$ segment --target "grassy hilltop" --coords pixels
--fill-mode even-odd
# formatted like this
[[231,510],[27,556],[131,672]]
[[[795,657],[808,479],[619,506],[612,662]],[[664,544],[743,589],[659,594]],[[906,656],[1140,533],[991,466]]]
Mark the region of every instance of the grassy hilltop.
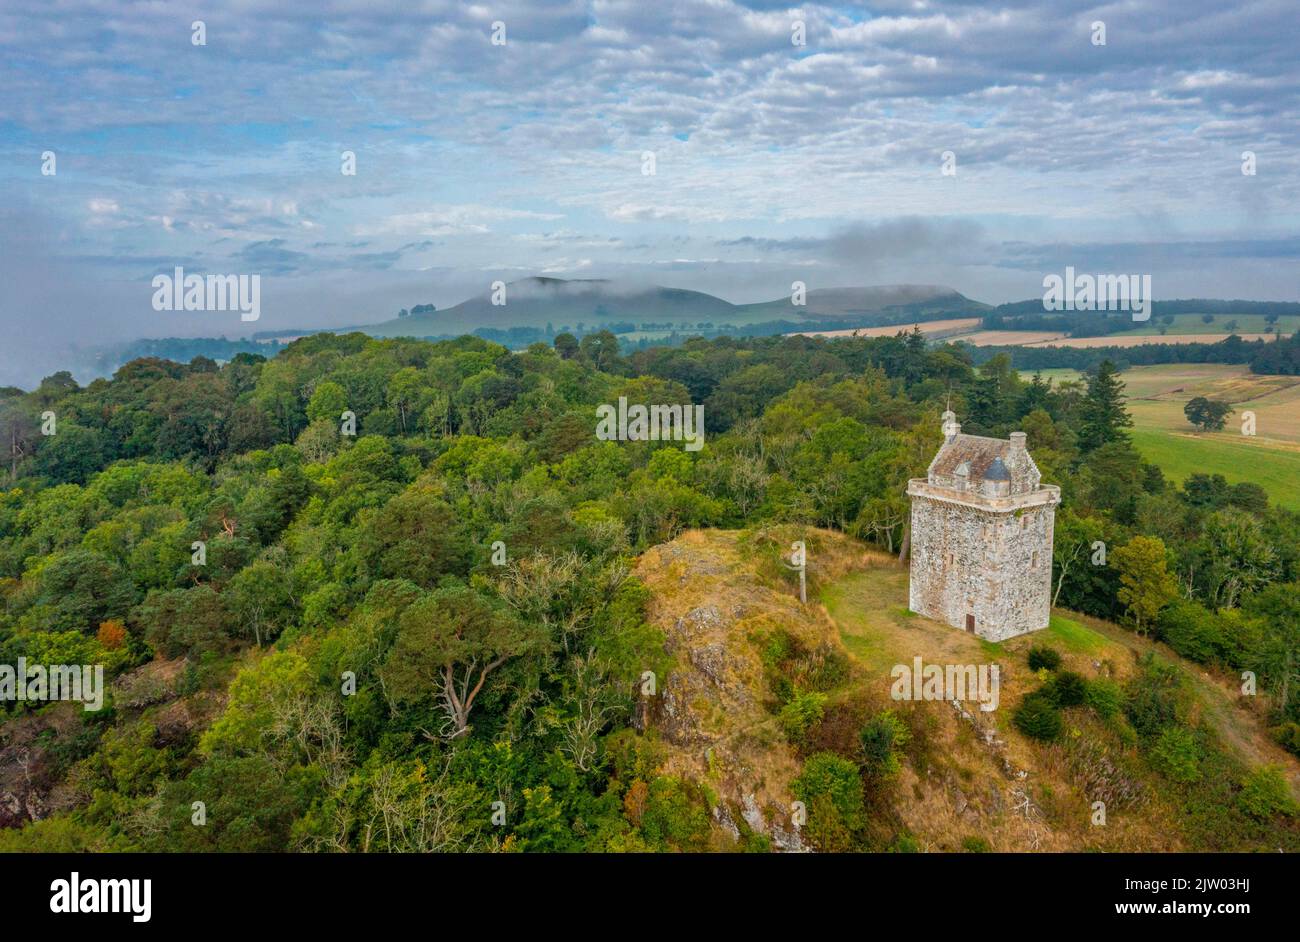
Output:
[[[1267,767],[1281,769],[1286,791],[1300,799],[1300,766],[1270,739],[1257,702],[1238,695],[1233,677],[1189,663],[1169,650],[1108,622],[1057,610],[1048,629],[995,645],[906,611],[907,571],[890,556],[831,531],[783,527],[755,532],[692,531],[643,555],[637,570],[652,592],[651,621],[663,631],[675,663],[663,684],[663,704],[650,720],[663,770],[698,783],[713,801],[716,844],[763,839],[788,848],[1040,851],[1091,850],[1300,850],[1300,829],[1252,817],[1246,786]],[[1000,664],[1001,704],[992,713],[942,702],[892,701],[890,670],[918,656],[927,664]],[[1051,742],[1036,741],[1018,729],[1014,716],[1027,695],[1072,673],[1084,679],[1084,702],[1060,708],[1064,728]],[[838,792],[808,775],[809,762],[834,768],[827,755],[860,770],[864,802],[820,800]],[[809,605],[799,605],[796,577],[779,560],[794,538],[808,543]],[[864,758],[859,729],[889,726],[881,716],[898,725],[898,739]],[[1034,671],[1026,663],[1033,647],[1050,647],[1062,656],[1058,669]],[[808,824],[798,835],[790,822],[792,801],[813,796]],[[1185,742],[1152,719],[1166,709],[1187,733]],[[1105,825],[1093,825],[1093,801],[1106,801]]]

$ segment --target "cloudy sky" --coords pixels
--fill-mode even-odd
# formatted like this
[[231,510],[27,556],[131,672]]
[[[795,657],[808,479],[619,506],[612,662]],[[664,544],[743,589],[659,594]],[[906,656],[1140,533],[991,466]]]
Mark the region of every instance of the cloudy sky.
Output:
[[[992,303],[1038,296],[1046,272],[1152,273],[1155,296],[1300,299],[1300,106],[1295,1],[1136,0],[1093,6],[1050,0],[788,5],[760,0],[445,3],[434,0],[327,0],[311,4],[210,0],[200,3],[4,0],[0,23],[0,383],[19,381],[59,360],[61,345],[145,336],[210,335],[377,321],[415,303],[452,304],[504,277],[608,277],[706,290],[736,302],[784,296],[796,277],[812,287],[911,282],[940,283]],[[248,326],[236,314],[154,312],[150,279],[179,265],[188,271],[262,275],[262,319]],[[341,173],[343,151],[356,154],[356,175]],[[1255,153],[1257,173],[1242,174],[1242,151]],[[207,44],[194,45],[194,20],[202,19]],[[55,174],[41,174],[45,152],[55,153]],[[956,174],[942,173],[944,151],[955,155]],[[1094,44],[1096,22],[1105,23],[1105,45]],[[504,24],[504,44],[493,44],[494,23]],[[799,22],[807,44],[791,42]]]

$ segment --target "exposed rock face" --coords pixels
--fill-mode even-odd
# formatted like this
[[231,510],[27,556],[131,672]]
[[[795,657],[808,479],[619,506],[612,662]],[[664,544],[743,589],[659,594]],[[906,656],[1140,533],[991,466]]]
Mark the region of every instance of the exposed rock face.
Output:
[[[82,729],[83,709],[79,703],[65,702],[7,720],[0,735],[0,828],[18,827],[85,802],[89,796],[79,793],[68,778],[69,764],[56,762],[57,745],[71,739]],[[114,704],[118,710],[154,725],[156,745],[163,746],[178,744],[209,723],[224,701],[224,695],[204,692],[181,699],[176,689],[185,668],[185,661],[157,659],[121,675],[112,684]]]
[[714,820],[722,830],[729,834],[732,839],[739,839],[740,835],[740,831],[736,824],[728,807],[724,802],[712,808],[712,815]]
[[787,592],[764,583],[739,550],[734,532],[690,532],[672,542],[650,549],[638,562],[637,575],[655,590],[649,618],[664,631],[666,651],[674,657],[675,667],[660,683],[658,697],[643,698],[636,717],[637,728],[658,733],[669,750],[662,772],[706,783],[718,799],[711,813],[718,829],[737,839],[746,831],[767,836],[775,850],[799,852],[808,850],[792,820],[793,797],[788,785],[802,768],[769,707],[773,700],[760,653],[761,639],[778,628],[795,636],[811,650],[840,643],[834,627],[820,610],[800,604],[796,589]]
[[6,723],[4,737],[0,741],[0,827],[19,827],[28,822],[44,818],[54,811],[67,806],[68,796],[59,788],[54,761],[48,746],[75,729],[81,720],[76,714],[81,708],[80,704],[61,703],[36,714],[17,717]]
[[909,607],[916,612],[995,642],[1046,627],[1050,616],[1050,587],[1055,505],[1059,502],[1059,487],[1041,484],[1041,475],[1025,447],[1024,433],[1013,433],[1009,441],[962,434],[950,412],[944,414],[946,440],[929,467],[927,478],[910,481],[908,492],[912,499]]

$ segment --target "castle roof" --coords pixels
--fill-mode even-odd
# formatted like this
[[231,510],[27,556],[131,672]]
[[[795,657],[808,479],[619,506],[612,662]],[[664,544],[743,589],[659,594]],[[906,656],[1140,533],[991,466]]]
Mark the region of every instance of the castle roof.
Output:
[[1001,439],[964,434],[959,434],[942,446],[930,470],[930,475],[953,475],[958,466],[964,463],[968,465],[968,473],[971,480],[980,480],[988,478],[995,460],[1001,475],[993,480],[1004,480],[1008,478],[1005,460],[1010,454],[1011,442]]
[[1041,485],[1041,475],[1027,448],[1027,434],[1022,431],[1012,431],[1007,440],[961,433],[961,428],[950,411],[944,414],[942,426],[944,441],[928,467],[926,478],[909,481],[908,495],[951,501],[1001,512],[1016,502],[1059,502],[1059,487]]

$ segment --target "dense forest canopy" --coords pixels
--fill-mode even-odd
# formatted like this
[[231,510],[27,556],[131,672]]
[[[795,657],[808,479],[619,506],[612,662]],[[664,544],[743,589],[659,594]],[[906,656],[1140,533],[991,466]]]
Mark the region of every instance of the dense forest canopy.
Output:
[[[138,359],[84,388],[58,373],[30,392],[0,389],[0,663],[104,664],[114,684],[106,709],[76,714],[48,734],[38,775],[51,784],[49,814],[35,824],[5,819],[0,847],[217,850],[697,849],[708,841],[708,805],[693,784],[655,773],[651,742],[631,729],[634,693],[644,670],[667,671],[662,640],[643,618],[647,591],[629,571],[635,555],[690,528],[796,523],[840,530],[898,555],[907,546],[906,480],[923,474],[940,441],[940,413],[951,406],[969,433],[1002,436],[1021,428],[1046,481],[1062,487],[1052,582],[1057,603],[1160,638],[1189,659],[1258,674],[1280,742],[1299,751],[1300,516],[1270,504],[1262,488],[1198,474],[1175,487],[1129,443],[1120,374],[1104,362],[1083,382],[1024,381],[1004,353],[974,367],[967,348],[927,345],[918,333],[878,339],[718,338],[622,353],[613,334],[598,332],[512,352],[480,337],[436,342],[322,334],[297,340],[272,359],[242,352],[227,362]],[[623,397],[642,403],[703,403],[707,438],[697,454],[674,442],[596,441],[595,408]],[[49,705],[4,702],[0,718],[12,725]],[[500,829],[483,810],[499,798],[521,809]],[[182,708],[152,709],[164,682],[185,694]],[[193,803],[202,801],[213,823],[191,827]],[[1110,565],[1089,564],[1098,542],[1110,549]]]

